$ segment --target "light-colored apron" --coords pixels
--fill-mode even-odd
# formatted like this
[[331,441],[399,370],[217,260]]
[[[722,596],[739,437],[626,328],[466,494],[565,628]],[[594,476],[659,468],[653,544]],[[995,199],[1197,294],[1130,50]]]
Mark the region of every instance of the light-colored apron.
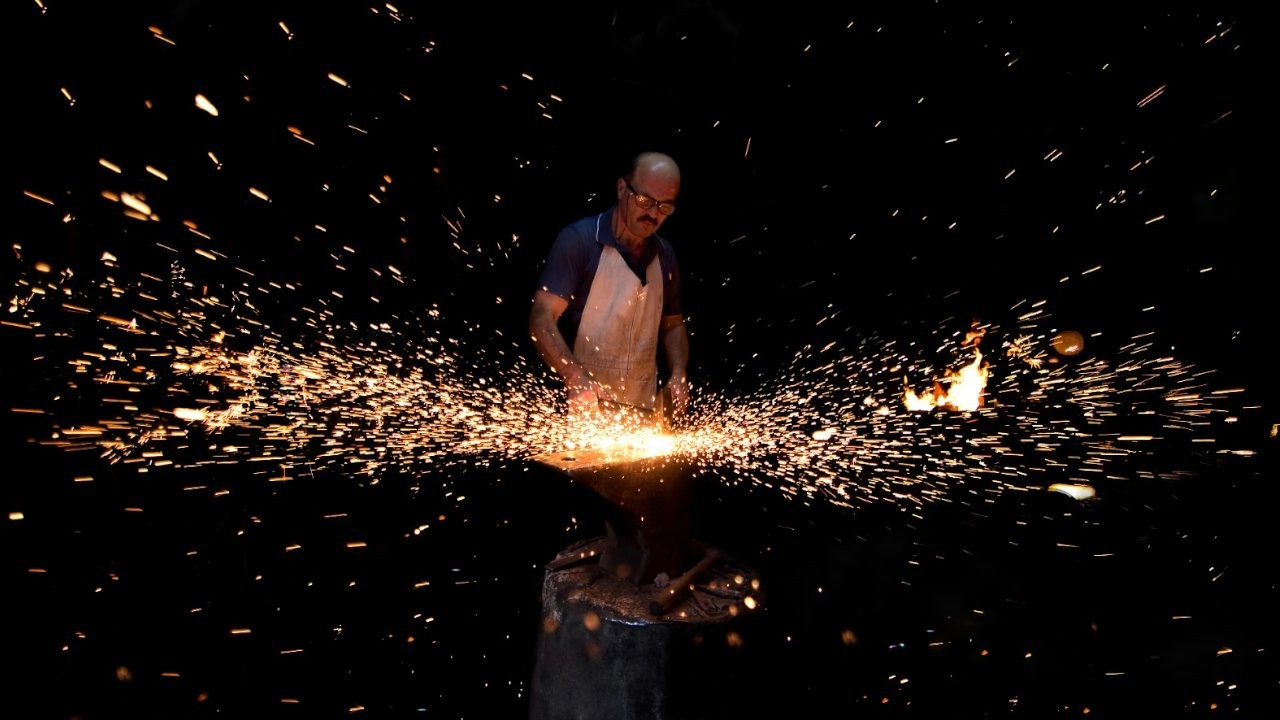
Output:
[[615,401],[647,409],[655,408],[657,385],[657,346],[664,296],[660,258],[656,254],[646,268],[647,282],[643,285],[616,248],[606,245],[603,250],[581,318],[574,344],[574,355],[592,377]]

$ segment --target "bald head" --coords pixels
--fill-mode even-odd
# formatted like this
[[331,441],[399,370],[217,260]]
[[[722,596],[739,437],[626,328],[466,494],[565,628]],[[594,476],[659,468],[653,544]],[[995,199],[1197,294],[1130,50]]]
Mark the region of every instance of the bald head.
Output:
[[674,187],[678,193],[680,182],[680,170],[674,159],[664,153],[656,152],[646,152],[638,155],[634,158],[628,178],[633,181],[640,181],[651,180],[655,182],[660,182],[669,187]]

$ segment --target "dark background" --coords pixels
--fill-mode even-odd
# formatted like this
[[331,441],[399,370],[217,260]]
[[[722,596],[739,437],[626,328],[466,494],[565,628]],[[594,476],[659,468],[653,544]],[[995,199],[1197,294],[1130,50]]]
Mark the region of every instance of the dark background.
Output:
[[[706,483],[698,502],[699,534],[756,563],[768,583],[768,609],[746,634],[739,685],[709,687],[738,716],[1268,716],[1277,708],[1276,581],[1269,513],[1274,504],[1273,241],[1250,225],[1245,165],[1259,154],[1255,35],[1233,6],[1206,2],[1173,8],[940,2],[739,7],[711,1],[566,8],[483,4],[49,3],[6,8],[2,34],[8,63],[3,198],[13,275],[34,259],[92,275],[105,249],[134,271],[164,272],[180,261],[198,286],[236,286],[246,271],[302,290],[257,298],[260,320],[284,328],[299,306],[341,292],[327,307],[338,325],[444,309],[444,327],[496,329],[519,344],[539,263],[562,224],[609,206],[614,180],[637,151],[669,151],[685,171],[679,212],[665,227],[683,263],[696,383],[721,392],[769,375],[807,344],[1007,319],[1018,301],[1048,299],[1061,326],[1104,331],[1088,352],[1106,356],[1134,332],[1158,331],[1161,348],[1215,372],[1218,386],[1248,388],[1235,440],[1259,450],[1253,459],[1156,457],[1088,505],[1053,494],[1001,493],[982,503],[876,504],[854,510],[790,500],[762,485]],[[165,476],[35,446],[47,420],[9,412],[3,511],[25,513],[0,529],[6,579],[15,717],[333,716],[523,717],[538,625],[541,564],[572,541],[598,533],[590,498],[552,477],[484,471],[365,479],[329,472],[281,489],[255,469],[208,465]],[[66,371],[20,329],[5,326],[5,408],[47,407]],[[143,193],[160,222],[126,220],[102,191]],[[192,246],[220,252],[232,262],[200,263]],[[235,489],[226,497],[183,491],[194,484]],[[196,92],[216,102],[217,118],[194,107]],[[200,243],[180,226],[186,219],[212,238]],[[363,268],[402,269],[403,284]],[[68,411],[92,413],[88,395]]]

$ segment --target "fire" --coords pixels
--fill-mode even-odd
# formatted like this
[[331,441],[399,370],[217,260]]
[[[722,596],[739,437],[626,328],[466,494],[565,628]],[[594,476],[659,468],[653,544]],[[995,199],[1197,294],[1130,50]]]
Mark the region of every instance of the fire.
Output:
[[[984,392],[989,375],[988,366],[983,363],[982,355],[978,348],[978,342],[984,334],[984,330],[976,329],[967,334],[963,344],[973,344],[975,359],[967,365],[957,370],[949,370],[941,381],[935,380],[933,388],[917,395],[910,387],[905,387],[903,402],[909,411],[930,411],[936,408],[958,411],[973,411],[983,406]],[[948,389],[943,390],[943,383],[948,383]]]

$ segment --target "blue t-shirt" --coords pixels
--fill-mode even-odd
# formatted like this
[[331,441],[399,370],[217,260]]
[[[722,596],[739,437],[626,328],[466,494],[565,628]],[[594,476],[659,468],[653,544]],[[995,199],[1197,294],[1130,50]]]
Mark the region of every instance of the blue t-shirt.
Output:
[[650,236],[641,257],[633,259],[612,235],[613,208],[601,214],[585,217],[563,228],[552,246],[537,287],[567,300],[569,304],[561,318],[559,329],[572,347],[598,265],[605,245],[615,247],[642,283],[646,282],[646,268],[656,254],[659,259],[663,280],[663,316],[681,315],[680,274],[674,250],[671,245],[657,234]]

